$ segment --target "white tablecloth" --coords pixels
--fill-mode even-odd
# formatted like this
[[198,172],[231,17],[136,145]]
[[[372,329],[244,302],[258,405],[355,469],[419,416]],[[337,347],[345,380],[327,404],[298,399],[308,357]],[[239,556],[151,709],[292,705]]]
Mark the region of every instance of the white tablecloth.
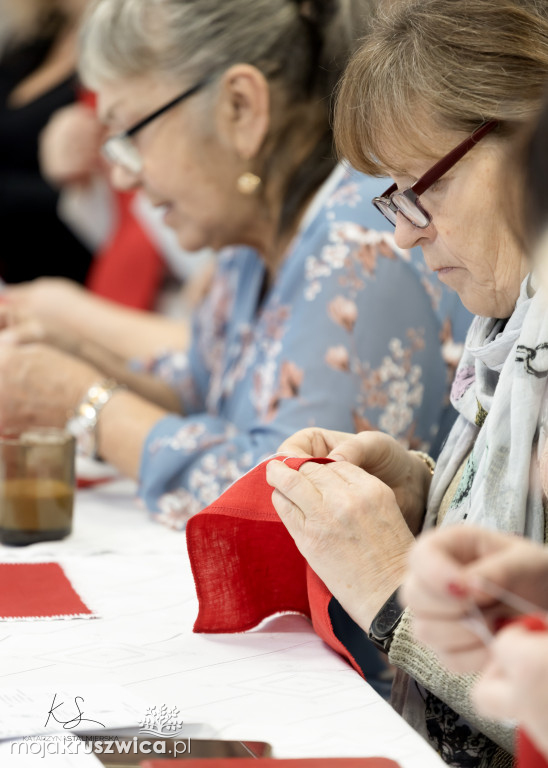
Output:
[[[183,534],[171,532],[152,522],[133,497],[133,484],[120,481],[78,493],[73,535],[64,541],[18,548],[0,547],[1,562],[58,561],[86,604],[99,615],[96,619],[0,622],[0,716],[1,725],[10,724],[9,703],[39,696],[50,702],[58,690],[86,691],[90,688],[104,692],[104,700],[112,698],[115,685],[134,701],[136,710],[164,705],[177,708],[185,724],[202,723],[201,735],[271,742],[275,757],[382,756],[394,758],[405,768],[438,768],[444,763],[405,722],[340,658],[319,640],[304,617],[289,615],[276,617],[254,632],[232,635],[196,635],[191,632],[198,607]],[[86,710],[87,717],[99,714]]]

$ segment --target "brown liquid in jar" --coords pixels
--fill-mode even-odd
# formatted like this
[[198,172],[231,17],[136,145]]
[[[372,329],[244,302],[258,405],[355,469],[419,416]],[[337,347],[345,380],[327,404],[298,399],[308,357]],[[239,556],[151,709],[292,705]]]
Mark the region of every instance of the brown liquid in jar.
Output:
[[44,478],[11,478],[0,481],[0,541],[6,544],[23,545],[41,541],[62,539],[72,531],[73,489],[67,484],[59,480]]

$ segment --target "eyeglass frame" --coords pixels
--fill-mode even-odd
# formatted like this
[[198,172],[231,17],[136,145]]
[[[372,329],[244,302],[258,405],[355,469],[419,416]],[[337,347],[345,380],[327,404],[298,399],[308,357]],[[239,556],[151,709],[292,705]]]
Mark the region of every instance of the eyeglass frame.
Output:
[[[446,173],[461,159],[486,135],[500,125],[498,120],[491,120],[484,123],[452,150],[438,161],[411,186],[399,191],[396,183],[392,184],[384,193],[372,199],[372,205],[395,227],[396,220],[392,221],[384,210],[380,207],[379,202],[387,206],[394,214],[401,213],[408,222],[420,229],[425,229],[432,223],[432,216],[420,203],[419,197]],[[393,198],[396,193],[407,197],[419,210],[423,214],[427,221],[426,225],[420,225],[410,220],[402,210],[394,203]]]
[[[140,172],[127,168],[108,148],[126,142],[150,123],[182,102],[195,94],[211,82],[212,76],[210,75],[202,79],[196,84],[178,95],[164,105],[140,120],[128,129],[112,136],[105,140],[101,147],[101,153],[106,160],[111,164],[116,165],[122,165],[131,172]],[[132,146],[138,153],[138,148]]]

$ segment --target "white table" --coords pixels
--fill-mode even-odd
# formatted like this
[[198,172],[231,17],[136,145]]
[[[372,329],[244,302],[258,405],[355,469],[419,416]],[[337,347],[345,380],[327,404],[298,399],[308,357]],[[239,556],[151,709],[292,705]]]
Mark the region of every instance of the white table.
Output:
[[228,635],[196,635],[191,632],[198,607],[183,534],[174,533],[150,521],[133,496],[133,486],[127,481],[119,481],[78,493],[73,535],[64,541],[21,548],[0,547],[0,561],[59,561],[84,601],[100,618],[89,620],[18,621],[0,623],[0,696],[8,687],[31,691],[41,685],[49,701],[61,687],[118,686],[148,707],[164,704],[178,708],[185,723],[203,723],[203,735],[270,741],[275,757],[386,756],[398,761],[403,768],[439,768],[444,762],[347,664],[318,639],[306,618],[294,615],[278,616],[251,633]]

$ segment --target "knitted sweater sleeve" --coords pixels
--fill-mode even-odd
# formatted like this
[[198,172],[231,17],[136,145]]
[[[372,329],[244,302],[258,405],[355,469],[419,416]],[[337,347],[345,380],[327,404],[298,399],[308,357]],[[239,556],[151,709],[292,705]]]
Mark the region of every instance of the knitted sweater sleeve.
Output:
[[459,675],[449,672],[441,663],[433,651],[419,644],[413,634],[411,613],[407,609],[397,628],[390,648],[389,659],[392,664],[402,670],[481,731],[490,739],[507,751],[512,752],[514,748],[515,729],[500,723],[481,718],[473,706],[470,696],[471,688],[478,675]]

